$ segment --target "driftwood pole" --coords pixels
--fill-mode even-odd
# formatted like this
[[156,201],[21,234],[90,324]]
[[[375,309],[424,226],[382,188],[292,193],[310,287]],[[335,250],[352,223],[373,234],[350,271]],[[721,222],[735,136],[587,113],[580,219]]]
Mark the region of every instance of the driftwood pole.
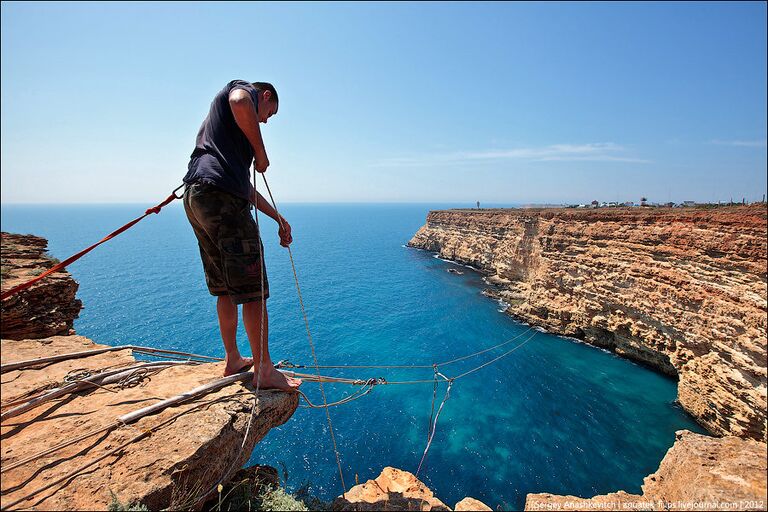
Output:
[[120,416],[117,420],[125,424],[129,424],[139,420],[145,416],[150,415],[172,406],[180,404],[206,394],[220,389],[236,382],[248,381],[253,379],[253,372],[243,372],[213,381],[176,396],[161,401],[154,404]]

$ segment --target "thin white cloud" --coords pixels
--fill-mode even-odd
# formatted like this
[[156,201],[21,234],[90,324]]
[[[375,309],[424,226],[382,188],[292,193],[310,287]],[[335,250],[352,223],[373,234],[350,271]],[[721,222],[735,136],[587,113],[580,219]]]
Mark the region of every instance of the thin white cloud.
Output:
[[425,167],[437,165],[459,165],[477,162],[516,160],[533,162],[556,161],[582,161],[605,162],[648,163],[651,161],[624,155],[626,148],[617,144],[609,143],[571,144],[558,144],[540,147],[516,148],[499,150],[469,151],[435,154],[421,155],[409,157],[396,157],[384,159],[374,165],[381,167]]
[[722,145],[734,146],[739,147],[747,147],[764,148],[768,145],[766,139],[758,140],[721,140],[717,139],[711,141],[711,144]]

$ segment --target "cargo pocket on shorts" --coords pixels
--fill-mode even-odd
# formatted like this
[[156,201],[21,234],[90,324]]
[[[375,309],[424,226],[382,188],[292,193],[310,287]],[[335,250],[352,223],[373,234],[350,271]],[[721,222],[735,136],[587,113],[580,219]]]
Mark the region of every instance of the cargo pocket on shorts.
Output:
[[[219,243],[222,258],[224,278],[231,293],[238,294],[261,292],[262,283],[262,253],[260,239],[222,238]],[[266,285],[266,275],[263,279]]]

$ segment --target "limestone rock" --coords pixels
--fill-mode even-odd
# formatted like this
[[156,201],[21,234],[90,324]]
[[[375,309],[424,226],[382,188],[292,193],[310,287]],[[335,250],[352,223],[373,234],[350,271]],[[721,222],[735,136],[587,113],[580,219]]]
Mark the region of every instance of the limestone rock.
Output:
[[674,503],[697,502],[742,504],[742,510],[759,508],[748,504],[762,502],[763,511],[768,503],[765,498],[768,491],[766,484],[767,458],[766,443],[733,437],[715,438],[683,430],[676,433],[676,442],[663,459],[657,472],[646,477],[642,486],[644,495],[668,502]]
[[454,509],[456,512],[463,511],[491,511],[493,510],[482,502],[471,497],[466,497],[454,505]]
[[632,495],[622,491],[590,498],[546,494],[529,494],[526,499],[525,510],[760,510],[765,510],[768,503],[766,499],[766,443],[734,437],[716,438],[697,434],[685,430],[676,432],[676,442],[663,459],[657,472],[645,478],[643,486],[643,495]]
[[[432,491],[421,482],[411,473],[391,467],[385,467],[377,478],[353,487],[342,497],[338,497],[331,505],[331,510],[350,511],[372,511],[376,510],[397,511],[450,511],[451,509],[433,495]],[[466,498],[458,504],[482,506],[486,508],[464,508],[455,510],[492,510],[480,502],[471,498]]]
[[[36,510],[104,510],[111,501],[111,491],[121,503],[140,502],[152,510],[168,507],[183,508],[212,488],[223,474],[233,472],[247,460],[254,446],[270,429],[287,421],[298,406],[298,394],[264,390],[260,394],[260,412],[254,418],[242,449],[253,401],[250,384],[234,384],[195,400],[144,418],[133,424],[117,426],[103,433],[97,433],[51,454],[42,456],[20,467],[6,470],[10,465],[61,443],[114,424],[118,416],[192,389],[222,376],[224,363],[174,367],[149,375],[134,387],[109,386],[68,396],[2,422],[2,507],[90,463],[94,464],[75,476],[12,507]],[[39,368],[8,372],[2,375],[3,411],[12,400],[46,387],[54,386],[73,370],[94,372],[107,366],[131,364],[134,360],[127,350],[46,365]],[[2,340],[2,363],[59,353],[74,352],[101,347],[80,336],[59,337],[40,340]],[[148,429],[150,434],[112,455],[107,454]]]
[[[3,300],[1,308],[0,337],[7,339],[22,339],[43,338],[51,336],[73,334],[73,323],[83,305],[75,296],[78,286],[69,273],[63,270],[47,277],[31,287]],[[2,264],[2,292],[8,290],[33,278],[54,265],[53,261],[46,255],[47,243],[46,239],[30,235],[20,235],[3,232],[0,235],[0,252]]]
[[679,377],[678,399],[683,408],[712,433],[766,440],[766,397],[767,319],[768,214],[764,205],[703,210],[684,209],[609,208],[593,210],[556,209],[451,210],[433,211],[408,245],[437,252],[440,257],[475,266],[485,272],[499,288],[496,295],[508,303],[507,313],[552,332],[576,337]]

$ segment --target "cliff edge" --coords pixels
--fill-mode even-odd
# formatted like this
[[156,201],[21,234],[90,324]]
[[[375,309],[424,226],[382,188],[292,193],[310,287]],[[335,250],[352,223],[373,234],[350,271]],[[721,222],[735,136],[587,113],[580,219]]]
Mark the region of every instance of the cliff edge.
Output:
[[766,338],[768,217],[765,205],[707,210],[683,209],[612,209],[590,210],[554,209],[433,211],[408,245],[438,253],[439,257],[471,265],[487,274],[486,281],[496,287],[487,293],[503,301],[509,314],[558,334],[578,337],[679,378],[678,401],[697,421],[721,439],[680,430],[656,473],[645,478],[642,496],[621,491],[591,498],[537,494],[527,495],[526,510],[766,510]]
[[[2,301],[2,316],[0,320],[0,337],[6,339],[26,339],[43,338],[56,335],[74,334],[73,323],[82,307],[81,301],[75,297],[79,285],[67,271],[62,270],[53,274],[27,289]],[[33,235],[24,235],[0,232],[1,288],[3,292],[31,279],[53,266],[55,262],[47,253],[47,240]]]

